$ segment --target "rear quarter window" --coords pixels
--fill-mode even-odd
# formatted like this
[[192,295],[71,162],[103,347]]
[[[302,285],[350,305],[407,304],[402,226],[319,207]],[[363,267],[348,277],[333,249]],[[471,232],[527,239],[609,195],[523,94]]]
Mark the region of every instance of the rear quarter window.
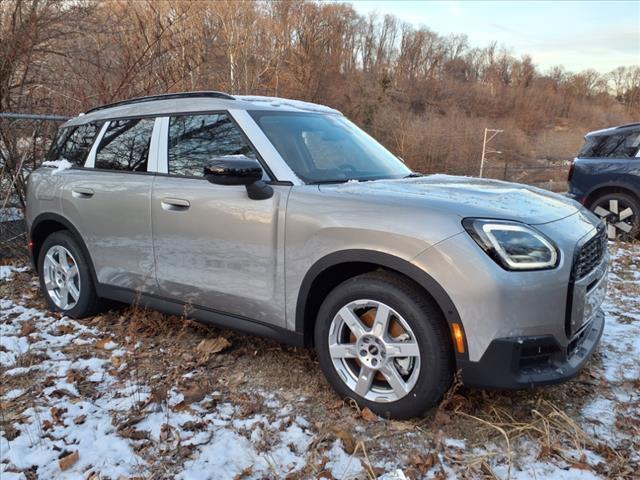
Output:
[[579,158],[633,158],[637,155],[640,144],[640,131],[634,131],[625,133],[600,136],[587,137],[586,141],[579,153]]
[[65,159],[77,166],[83,166],[96,138],[104,122],[95,122],[73,127],[61,128],[48,153],[47,160],[51,161]]

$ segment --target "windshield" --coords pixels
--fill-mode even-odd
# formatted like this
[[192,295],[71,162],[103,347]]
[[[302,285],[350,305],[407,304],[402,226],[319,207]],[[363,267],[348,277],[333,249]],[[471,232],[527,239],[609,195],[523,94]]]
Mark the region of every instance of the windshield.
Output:
[[260,111],[251,111],[251,115],[280,154],[285,161],[298,177],[307,183],[320,183],[343,182],[350,180],[360,181],[408,177],[412,172],[395,156],[362,130],[342,116],[308,113]]

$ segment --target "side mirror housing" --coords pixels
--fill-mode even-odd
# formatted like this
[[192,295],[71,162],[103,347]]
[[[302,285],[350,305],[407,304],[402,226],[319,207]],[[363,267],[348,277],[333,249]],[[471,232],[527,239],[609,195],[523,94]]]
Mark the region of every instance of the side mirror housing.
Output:
[[235,157],[231,155],[226,157],[219,157],[212,160],[204,167],[204,177],[211,183],[222,185],[248,185],[261,179],[263,172],[261,166],[256,160],[241,156]]
[[247,157],[237,156],[228,156],[214,159],[204,167],[204,178],[213,184],[224,185],[245,185],[249,198],[257,200],[269,199],[273,194],[273,188],[262,181],[263,171],[258,161]]

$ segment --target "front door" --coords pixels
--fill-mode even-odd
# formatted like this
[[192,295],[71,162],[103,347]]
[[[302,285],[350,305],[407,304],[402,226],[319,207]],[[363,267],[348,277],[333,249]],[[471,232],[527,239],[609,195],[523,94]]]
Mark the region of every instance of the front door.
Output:
[[[227,112],[206,114],[182,115],[164,119],[168,142],[166,149],[167,173],[156,178],[153,188],[151,205],[157,280],[162,295],[195,307],[202,307],[219,312],[284,326],[284,285],[283,281],[284,241],[284,211],[290,187],[274,186],[274,197],[264,200],[249,200],[244,186],[214,185],[203,178],[204,168],[211,159],[222,157],[256,158],[256,154]],[[161,163],[165,152],[161,151],[159,157]]]

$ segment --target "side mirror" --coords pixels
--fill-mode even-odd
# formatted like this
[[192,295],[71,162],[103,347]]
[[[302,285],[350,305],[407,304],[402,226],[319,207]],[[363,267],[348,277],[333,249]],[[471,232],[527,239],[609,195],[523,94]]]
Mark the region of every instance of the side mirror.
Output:
[[237,156],[228,156],[214,159],[204,167],[204,178],[213,184],[224,185],[245,185],[249,198],[259,200],[271,198],[273,191],[272,187],[264,183],[262,180],[263,171],[258,161],[247,157]]

